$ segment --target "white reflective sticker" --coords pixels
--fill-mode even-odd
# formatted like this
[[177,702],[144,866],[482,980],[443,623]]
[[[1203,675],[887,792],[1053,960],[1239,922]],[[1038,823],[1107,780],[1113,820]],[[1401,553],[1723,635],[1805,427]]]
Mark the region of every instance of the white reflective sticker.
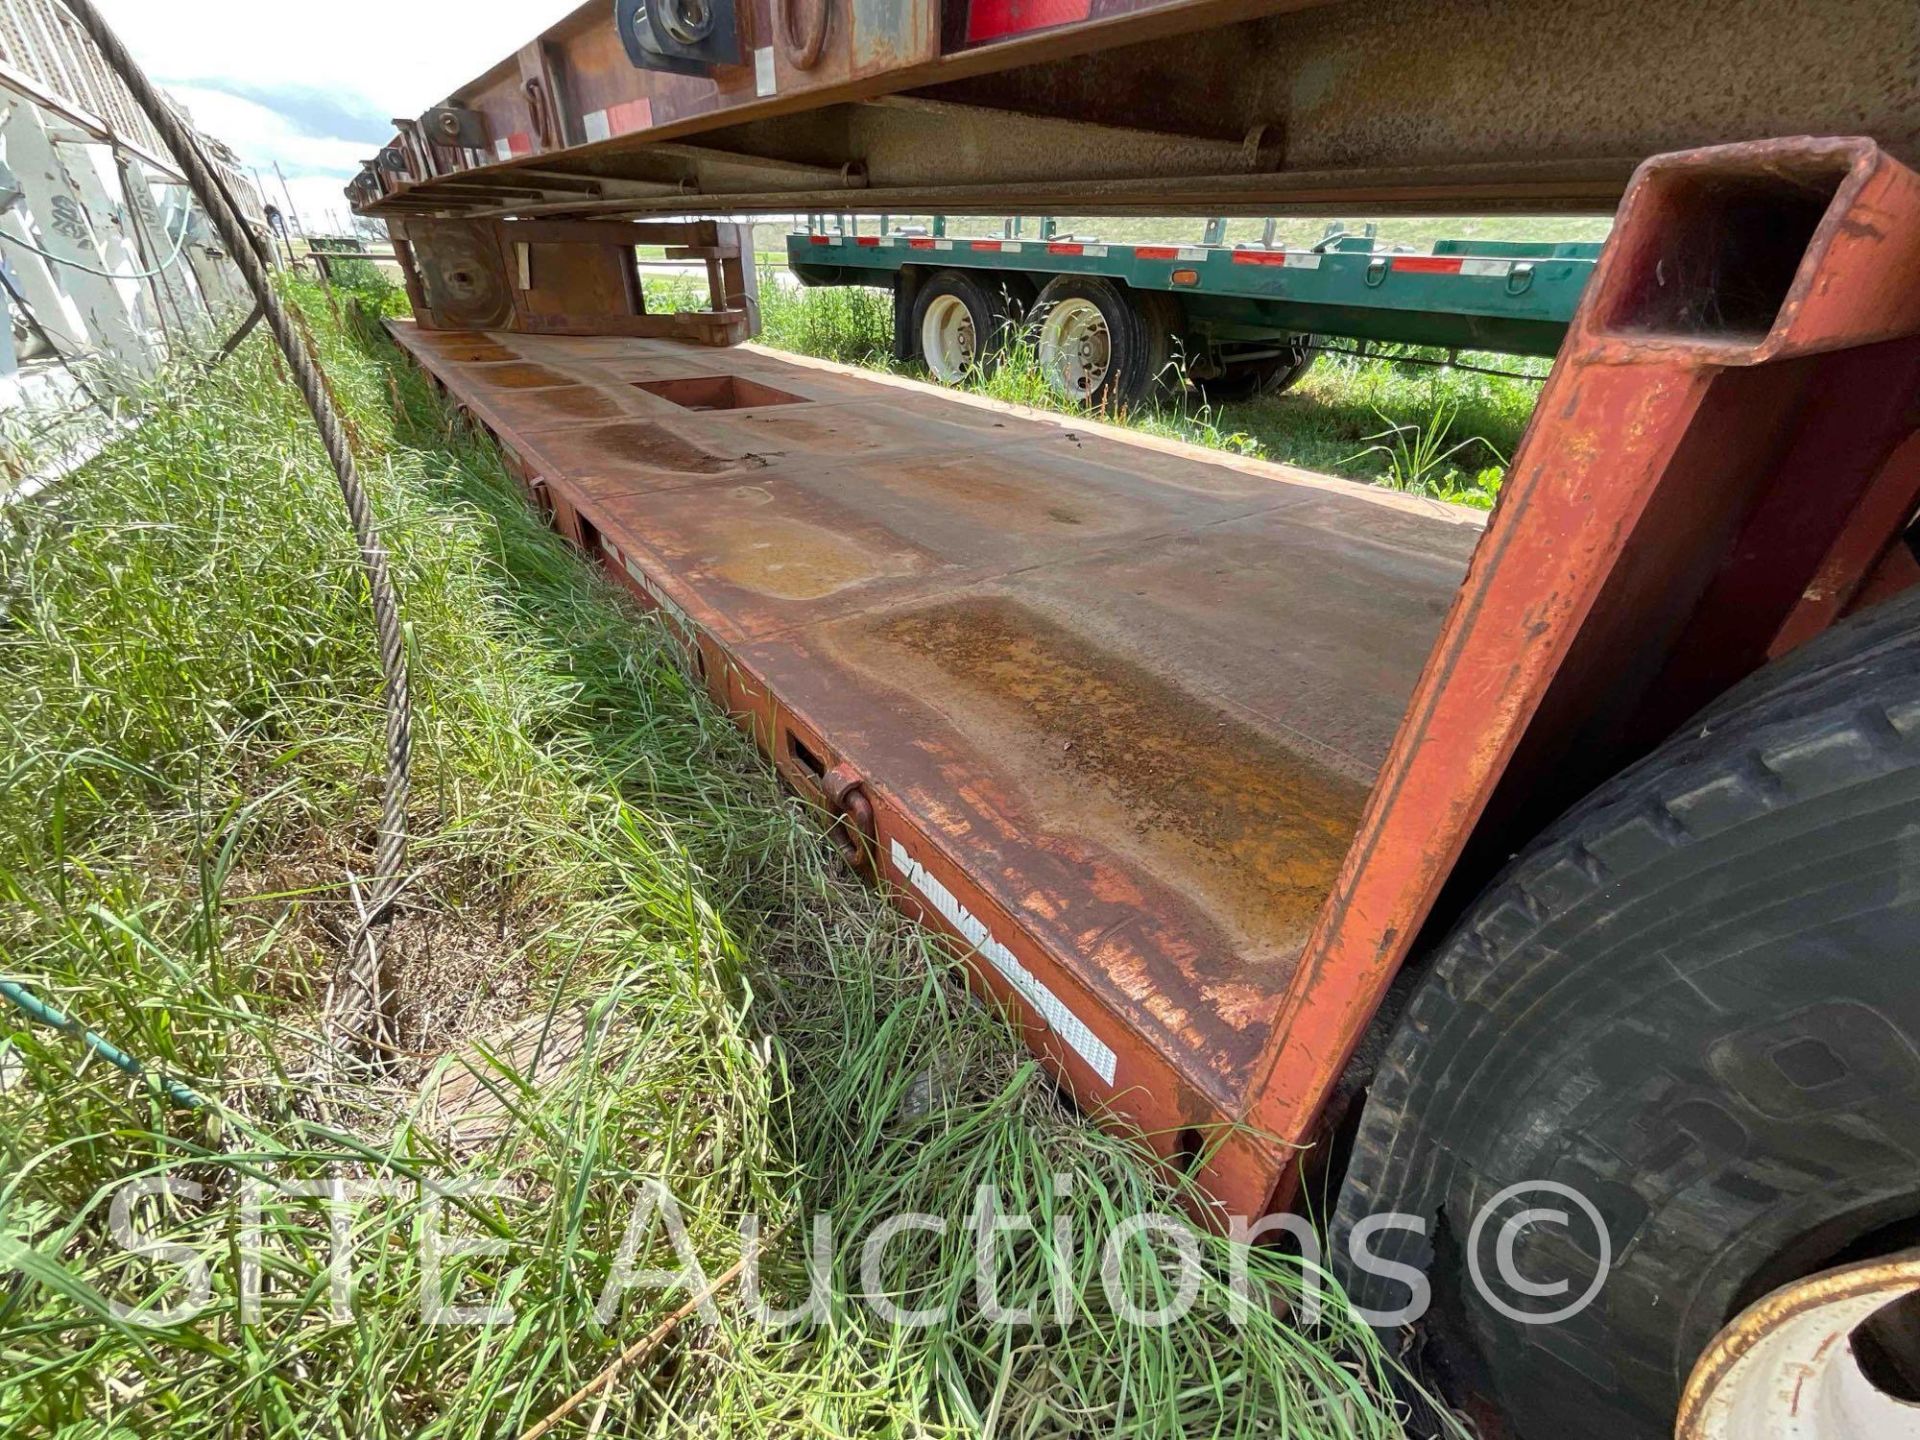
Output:
[[1116,1055],[1051,989],[1031,973],[939,880],[914,859],[897,838],[891,841],[890,857],[895,870],[979,953],[984,956],[1056,1033],[1109,1085],[1114,1083]]
[[1501,260],[1475,259],[1467,259],[1462,261],[1459,273],[1465,275],[1502,277],[1508,275],[1512,268],[1512,262]]
[[603,550],[615,560],[651,600],[663,611],[674,619],[691,634],[693,628],[687,614],[651,580],[634,560],[624,555],[615,543],[603,536],[601,542]]
[[755,84],[757,97],[765,97],[775,94],[777,88],[774,51],[771,47],[760,47],[754,51]]
[[611,132],[607,112],[603,109],[587,113],[583,118],[583,128],[588,142],[596,142],[610,138]]

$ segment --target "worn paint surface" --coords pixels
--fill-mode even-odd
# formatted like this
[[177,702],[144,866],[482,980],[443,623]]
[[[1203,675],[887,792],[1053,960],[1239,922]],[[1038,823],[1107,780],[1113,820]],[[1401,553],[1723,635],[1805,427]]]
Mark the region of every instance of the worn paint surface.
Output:
[[1727,146],[1658,157],[1641,168],[1509,475],[1498,510],[1433,653],[1278,1022],[1253,1117],[1280,1134],[1304,1134],[1327,1099],[1325,1080],[1353,1051],[1447,886],[1462,901],[1554,816],[1781,650],[1824,627],[1890,548],[1911,512],[1912,387],[1920,360],[1920,295],[1898,278],[1920,270],[1920,178],[1866,140],[1799,139]]
[[[1311,1140],[1330,1092],[1447,886],[1458,899],[1557,812],[1743,675],[1829,621],[1853,595],[1883,595],[1915,574],[1882,564],[1915,494],[1910,390],[1920,357],[1920,179],[1865,141],[1784,141],[1661,157],[1637,179],[1482,543],[1476,518],[1429,503],[749,350],[700,353],[659,342],[403,333],[407,344],[514,451],[561,524],[647,602],[667,609],[711,691],[742,716],[797,787],[822,797],[829,768],[859,776],[882,878],[914,914],[981,942],[976,973],[1085,1104],[1113,1109],[1164,1137],[1245,1120],[1202,1177],[1224,1204],[1252,1213],[1275,1197],[1291,1144]],[[531,397],[585,389],[605,397],[644,442],[623,452],[565,415],[529,413]],[[666,396],[763,393],[784,397],[772,407],[689,411]],[[687,452],[753,464],[703,474]],[[459,360],[497,343],[515,360]]]
[[[1478,515],[1385,492],[1051,419],[747,349],[708,353],[655,341],[433,333],[399,328],[405,343],[510,447],[564,529],[588,541],[612,577],[670,614],[709,690],[743,716],[795,786],[819,799],[828,767],[851,767],[874,810],[877,878],[930,925],[978,936],[979,984],[1009,1005],[1033,1044],[1090,1108],[1113,1107],[1181,1149],[1180,1135],[1244,1115],[1279,1006],[1345,853],[1422,661],[1481,530]],[[1247,1139],[1229,1148],[1249,1201],[1272,1190],[1285,1149]],[[776,402],[703,409],[717,396]]]
[[905,674],[908,689],[968,718],[965,723],[986,749],[1014,759],[1025,787],[1055,825],[1083,824],[1096,815],[1113,844],[1166,881],[1197,894],[1238,942],[1220,961],[1223,972],[1268,973],[1297,954],[1357,826],[1366,785],[1304,759],[1261,729],[1169,683],[1136,661],[1125,659],[1029,610],[1001,599],[970,599],[881,618],[871,632],[896,675]]

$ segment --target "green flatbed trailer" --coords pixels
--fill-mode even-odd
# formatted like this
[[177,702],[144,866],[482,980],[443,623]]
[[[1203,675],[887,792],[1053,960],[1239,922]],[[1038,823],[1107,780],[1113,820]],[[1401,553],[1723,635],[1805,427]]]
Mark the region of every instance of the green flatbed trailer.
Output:
[[1115,243],[1064,235],[989,237],[948,236],[938,219],[931,230],[860,234],[813,224],[788,236],[789,268],[806,286],[883,286],[895,295],[896,358],[923,361],[937,377],[951,382],[984,361],[1030,311],[1043,369],[1059,390],[1093,404],[1128,404],[1175,372],[1219,399],[1279,392],[1305,374],[1323,337],[1540,356],[1556,353],[1601,249],[1599,243],[1441,240],[1424,254],[1381,250],[1369,235],[1339,234],[1306,249],[1266,245]]

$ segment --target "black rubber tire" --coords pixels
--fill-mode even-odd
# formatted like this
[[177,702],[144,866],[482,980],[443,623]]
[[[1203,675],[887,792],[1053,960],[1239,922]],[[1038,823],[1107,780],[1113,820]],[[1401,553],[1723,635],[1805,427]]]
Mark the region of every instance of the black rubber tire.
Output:
[[[1920,595],[1913,594],[1849,622],[1744,682],[1653,753],[1576,806],[1507,869],[1457,924],[1409,1001],[1374,1079],[1332,1226],[1336,1267],[1361,1305],[1387,1311],[1405,1303],[1405,1286],[1358,1270],[1346,1251],[1360,1217],[1396,1210],[1425,1218],[1427,1239],[1390,1229],[1373,1237],[1373,1253],[1424,1268],[1436,1299],[1426,1327],[1456,1403],[1489,1402],[1522,1440],[1652,1440],[1669,1435],[1682,1383],[1712,1335],[1744,1305],[1779,1284],[1846,1259],[1910,1244],[1920,1198]],[[1506,1319],[1473,1285],[1463,1249],[1475,1216],[1502,1187],[1542,1179],[1572,1186],[1593,1201],[1608,1228],[1614,1262],[1595,1300],[1577,1315],[1548,1326]],[[1534,1313],[1581,1292],[1598,1271],[1593,1238],[1543,1224],[1524,1232],[1514,1253],[1523,1276],[1570,1282],[1568,1297],[1510,1304]]]
[[1297,346],[1258,360],[1227,364],[1219,376],[1191,380],[1190,387],[1208,404],[1235,403],[1276,396],[1290,389],[1302,379],[1319,358],[1318,352],[1305,349],[1311,337],[1301,336]]
[[1104,381],[1084,398],[1090,409],[1111,414],[1137,408],[1174,382],[1173,356],[1179,323],[1179,307],[1170,296],[1150,291],[1139,291],[1099,276],[1058,275],[1045,285],[1032,308],[1029,333],[1037,344],[1051,309],[1063,300],[1082,299],[1096,306],[1107,326],[1110,346],[1109,371]]
[[966,306],[976,338],[975,370],[988,375],[998,366],[1019,331],[1030,295],[1021,278],[949,269],[926,275],[915,292],[910,319],[910,355],[925,364],[921,346],[922,327],[929,309],[938,300],[951,295]]

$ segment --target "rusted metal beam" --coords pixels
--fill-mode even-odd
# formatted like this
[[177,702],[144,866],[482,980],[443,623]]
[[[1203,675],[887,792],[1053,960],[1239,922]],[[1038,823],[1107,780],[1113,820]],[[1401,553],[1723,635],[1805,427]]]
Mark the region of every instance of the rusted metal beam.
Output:
[[1784,140],[1665,155],[1639,169],[1499,503],[1476,548],[1476,519],[1450,507],[1053,422],[762,353],[698,354],[606,335],[719,333],[728,321],[645,316],[634,289],[632,247],[732,245],[715,310],[749,281],[733,239],[686,228],[584,222],[404,223],[410,294],[428,325],[487,327],[497,336],[406,331],[407,345],[470,406],[534,480],[559,523],[679,632],[696,673],[803,791],[848,817],[865,797],[852,846],[913,912],[971,945],[979,981],[1088,1106],[1143,1125],[1230,1212],[1265,1214],[1407,957],[1527,837],[1700,705],[1865,597],[1920,580],[1899,539],[1920,493],[1920,178],[1866,139]]
[[1877,572],[1911,517],[1914,397],[1920,382],[1920,178],[1865,139],[1796,140],[1718,147],[1656,158],[1638,172],[1504,486],[1498,510],[1424,672],[1351,850],[1279,1014],[1251,1122],[1278,1135],[1302,1138],[1424,928],[1442,924],[1528,836],[1778,650],[1837,618],[1841,606],[1807,606],[1809,590],[1849,595]]
[[[1615,0],[1566,0],[1545,12],[1523,0],[1380,0],[1313,5],[1186,0],[1105,14],[1094,0],[1081,21],[984,39],[976,22],[1011,23],[992,0],[912,1],[880,11],[828,0],[829,56],[804,73],[783,61],[771,8],[745,4],[748,40],[771,55],[762,86],[751,66],[710,80],[634,70],[598,6],[582,10],[544,37],[555,89],[553,111],[570,144],[536,153],[518,64],[502,66],[454,98],[487,118],[491,147],[477,173],[505,175],[522,163],[598,176],[657,179],[661,144],[696,145],[738,177],[722,185],[699,176],[710,210],[795,210],[819,198],[818,175],[854,165],[868,178],[862,208],[980,205],[996,187],[1010,196],[1001,209],[1059,209],[1101,203],[1110,184],[1114,206],[1209,212],[1226,195],[1249,210],[1307,205],[1336,210],[1379,204],[1455,210],[1524,203],[1543,208],[1610,208],[1635,163],[1653,153],[1772,134],[1866,133],[1897,158],[1920,159],[1920,52],[1910,0],[1714,0],[1624,7]],[[1407,178],[1402,197],[1376,180],[1389,172]],[[430,190],[439,182],[420,176],[399,189]]]
[[[1227,1125],[1247,1108],[1250,1072],[1394,726],[1483,521],[1477,512],[945,392],[748,347],[709,354],[641,341],[431,332],[397,324],[402,342],[499,440],[557,526],[670,627],[698,684],[739,718],[798,792],[838,816],[847,859],[910,912],[961,940],[976,980],[1090,1110],[1130,1116],[1178,1164],[1212,1148],[1264,1197],[1281,1175],[1287,1150]],[[1278,612],[1293,629],[1262,641],[1248,664],[1248,638]]]
[[699,199],[689,189],[655,200],[557,201],[541,210],[547,214],[682,214],[717,208],[732,213],[789,213],[798,210],[1002,215],[1053,212],[1106,215],[1164,215],[1181,207],[1209,215],[1329,214],[1347,207],[1365,214],[1428,214],[1447,209],[1465,189],[1474,194],[1477,212],[1582,213],[1608,210],[1634,168],[1628,160],[1417,171],[1265,175],[1186,175],[1180,184],[1177,206],[1164,179],[1123,179],[1077,182],[876,189],[870,184],[767,195],[734,192]]

